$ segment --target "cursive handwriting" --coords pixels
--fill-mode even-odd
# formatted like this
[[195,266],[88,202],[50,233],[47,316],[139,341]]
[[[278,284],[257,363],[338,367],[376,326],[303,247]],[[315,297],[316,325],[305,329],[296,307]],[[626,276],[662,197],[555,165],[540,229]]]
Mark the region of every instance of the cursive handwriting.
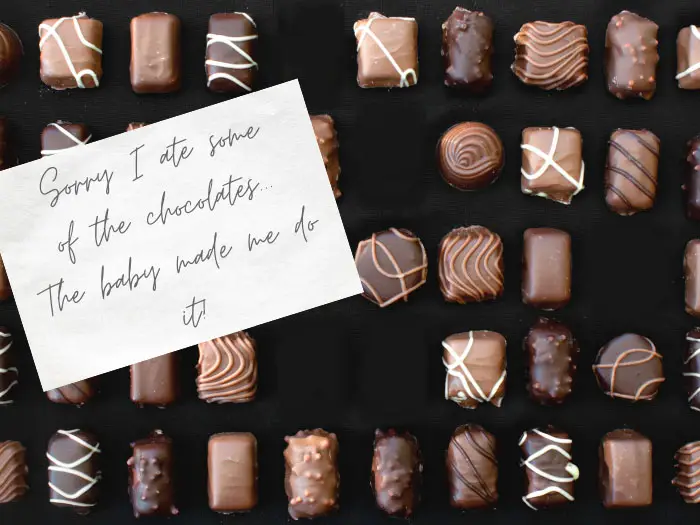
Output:
[[172,144],[168,145],[165,151],[160,158],[160,163],[161,165],[167,162],[172,163],[175,168],[179,167],[182,160],[186,160],[193,152],[195,148],[189,148],[184,144],[188,139],[182,139],[178,140],[174,136]]
[[68,303],[78,304],[85,296],[85,291],[74,291],[71,293],[67,294],[63,292],[64,279],[62,277],[57,283],[49,285],[48,287],[37,293],[37,296],[48,292],[50,308],[52,317],[54,316],[54,299],[60,313]]
[[194,296],[192,301],[183,311],[183,322],[185,326],[191,324],[195,328],[197,327],[202,317],[206,317],[206,300],[204,299],[197,300]]
[[67,241],[59,242],[58,247],[58,251],[62,253],[67,249],[68,250],[69,258],[72,264],[76,264],[76,256],[74,251],[73,246],[79,239],[79,237],[73,238],[74,224],[74,220],[71,220],[69,225],[68,236]]
[[[110,185],[114,172],[109,172],[106,170],[92,177],[88,176],[83,180],[77,180],[58,188],[50,187],[49,182],[56,182],[59,173],[57,167],[50,167],[42,174],[39,184],[39,190],[42,195],[47,195],[51,196],[50,206],[55,207],[62,195],[77,195],[82,187],[87,192],[89,192],[92,184],[98,182],[105,182],[105,193],[109,195],[110,189]],[[48,180],[44,179],[51,178]]]
[[209,140],[211,148],[210,153],[211,158],[215,156],[219,147],[232,147],[233,144],[243,139],[254,140],[260,130],[260,127],[255,128],[251,126],[243,133],[234,133],[230,127],[227,135],[216,138],[215,135],[210,135]]
[[203,249],[198,252],[192,259],[181,259],[179,255],[176,258],[176,270],[178,274],[185,268],[191,265],[196,265],[213,259],[214,263],[218,269],[220,268],[219,261],[219,256],[223,259],[229,256],[232,250],[232,248],[222,244],[219,248],[218,243],[218,233],[214,232],[213,241],[210,248],[206,251]]
[[279,232],[269,231],[264,237],[258,238],[249,233],[248,238],[248,248],[251,252],[253,248],[261,244],[265,244],[272,245],[277,240],[279,236]]
[[128,286],[129,291],[133,291],[139,284],[142,279],[152,279],[152,289],[155,293],[157,289],[157,280],[161,269],[151,265],[149,269],[145,269],[139,273],[132,273],[132,257],[129,256],[127,273],[123,273],[113,281],[109,281],[105,282],[105,265],[101,266],[101,282],[102,298],[105,299],[111,294],[113,290]]
[[96,246],[99,247],[104,242],[108,242],[112,233],[125,234],[129,229],[131,222],[126,223],[122,221],[116,226],[109,224],[109,208],[107,208],[102,218],[96,217],[95,221],[88,226],[94,230],[94,241]]
[[297,234],[301,231],[303,237],[305,242],[308,242],[307,235],[307,230],[310,232],[314,230],[316,225],[319,221],[317,220],[305,220],[305,206],[302,206],[301,215],[300,219],[296,222],[295,227],[295,234]]
[[143,177],[143,173],[139,173],[138,164],[138,151],[145,146],[145,144],[141,144],[141,145],[137,147],[129,153],[134,156],[134,173],[135,173],[134,177],[132,181],[135,181]]

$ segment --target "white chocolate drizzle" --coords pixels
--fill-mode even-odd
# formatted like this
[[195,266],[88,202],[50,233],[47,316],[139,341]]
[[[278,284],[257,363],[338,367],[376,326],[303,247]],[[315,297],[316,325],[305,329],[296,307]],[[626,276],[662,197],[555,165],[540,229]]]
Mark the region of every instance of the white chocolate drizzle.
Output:
[[544,162],[542,166],[534,173],[528,173],[525,169],[521,167],[521,174],[528,180],[535,180],[540,177],[551,167],[557,171],[561,176],[575,187],[574,195],[578,194],[583,188],[583,184],[585,169],[585,163],[581,160],[581,168],[578,180],[561,167],[554,159],[555,154],[557,149],[560,132],[558,127],[553,127],[553,132],[552,143],[549,152],[546,153],[530,144],[521,144],[521,149],[529,151],[540,157]]
[[[61,133],[71,140],[77,146],[83,146],[87,144],[92,137],[91,133],[83,142],[63,127],[60,123],[51,123],[47,126],[57,129]],[[68,148],[53,150],[41,150],[41,155],[44,156],[54,155],[63,151]]]
[[[696,407],[692,405],[692,400],[697,397],[700,393],[700,386],[694,392],[689,395],[688,400],[691,409],[696,411],[700,411],[700,408]],[[700,355],[700,346],[686,359],[685,358],[684,364],[687,365],[694,359]],[[694,372],[684,372],[683,375],[685,377],[692,377],[700,379],[700,373]],[[700,339],[695,338],[688,336],[685,338],[690,342],[700,343]]]
[[[679,80],[685,77],[690,75],[696,71],[700,69],[700,62],[690,65],[686,70],[681,72],[676,75],[676,80]],[[691,25],[690,28],[692,36],[699,40],[700,40],[700,31],[695,25]]]
[[[207,36],[207,48],[215,44],[220,44],[228,46],[236,52],[248,62],[246,63],[236,64],[207,59],[205,65],[228,69],[239,70],[254,68],[258,69],[259,67],[257,62],[237,44],[257,39],[258,35],[254,34],[243,36],[228,36],[209,33]],[[214,80],[221,78],[229,80],[248,92],[252,91],[252,87],[246,84],[236,77],[225,72],[216,72],[208,76],[208,80],[207,87]],[[257,27],[252,18],[247,13],[235,13],[243,16],[251,23],[254,28]]]
[[[3,398],[9,394],[10,390],[18,384],[18,382],[15,378],[4,390],[0,391],[0,405],[5,405],[12,404],[14,400],[4,400]],[[9,340],[5,346],[0,349],[0,357],[4,354],[9,351],[13,343],[11,336],[9,333],[0,332],[0,337],[9,338]],[[16,377],[18,374],[18,369],[15,367],[10,367],[8,368],[0,368],[0,374],[5,374],[14,373]]]
[[75,435],[79,430],[76,429],[72,430],[60,430],[56,433],[66,436],[86,449],[86,454],[71,463],[66,463],[59,460],[48,453],[46,454],[51,464],[48,468],[49,471],[59,472],[71,475],[83,479],[86,483],[83,487],[73,493],[68,493],[50,482],[48,484],[51,489],[61,497],[49,499],[51,503],[77,507],[93,507],[97,503],[84,503],[75,501],[94,487],[101,479],[100,475],[93,477],[75,469],[91,459],[93,455],[102,453],[98,444],[93,445],[81,439]]

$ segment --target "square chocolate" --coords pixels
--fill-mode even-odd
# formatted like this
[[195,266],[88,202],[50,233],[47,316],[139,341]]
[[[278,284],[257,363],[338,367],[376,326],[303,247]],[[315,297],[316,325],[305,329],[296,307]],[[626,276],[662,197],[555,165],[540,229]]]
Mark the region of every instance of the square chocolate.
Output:
[[59,121],[59,122],[48,124],[44,129],[41,136],[41,156],[47,156],[62,152],[62,150],[77,146],[82,146],[88,143],[92,136],[85,125]]
[[181,83],[181,62],[180,21],[178,17],[164,12],[154,12],[137,16],[131,20],[131,62],[130,69],[131,83],[133,91],[140,94],[163,93],[169,93],[179,90]]
[[338,183],[340,172],[339,157],[338,153],[339,145],[333,118],[329,115],[313,115],[311,119],[312,124],[316,138],[324,163],[330,183],[336,199],[340,197],[341,193],[338,187]]
[[680,89],[700,89],[700,28],[694,25],[681,29],[678,35],[677,42],[677,55],[678,65],[676,78]]
[[571,239],[568,233],[561,230],[549,228],[531,228],[524,232],[523,276],[522,289],[522,298],[524,303],[545,310],[552,310],[561,308],[569,302],[571,295]]
[[611,508],[641,507],[651,505],[652,501],[652,444],[650,440],[636,431],[627,429],[619,429],[606,434],[603,438],[600,448],[600,487],[604,507]]
[[388,17],[376,12],[372,12],[367,19],[358,20],[353,27],[357,41],[358,85],[363,88],[369,88],[380,87],[384,88],[401,87],[408,87],[416,84],[418,80],[418,52],[417,47],[418,27],[415,18]]
[[209,505],[212,510],[222,513],[249,511],[257,505],[258,497],[257,484],[258,474],[257,451],[257,440],[252,433],[224,433],[211,436],[208,446],[208,485]]
[[258,64],[255,60],[256,43],[258,38],[256,23],[247,13],[234,13],[220,13],[212,15],[209,20],[205,65],[207,77],[207,86],[211,91],[223,93],[246,93],[252,91],[258,68]]

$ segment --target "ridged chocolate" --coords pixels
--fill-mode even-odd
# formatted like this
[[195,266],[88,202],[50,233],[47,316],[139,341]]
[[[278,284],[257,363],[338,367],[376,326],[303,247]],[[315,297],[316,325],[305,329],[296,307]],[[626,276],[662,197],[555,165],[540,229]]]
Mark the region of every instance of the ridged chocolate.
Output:
[[400,434],[393,430],[385,432],[376,429],[372,467],[372,487],[378,507],[390,515],[407,518],[412,516],[420,498],[420,488],[422,472],[422,464],[418,442],[414,436],[407,432]]
[[492,43],[494,26],[492,20],[482,12],[476,11],[470,11],[461,7],[456,7],[451,15],[442,25],[442,53],[445,69],[444,82],[446,86],[464,88],[472,92],[482,92],[491,86],[493,77],[491,62],[493,51]]
[[675,455],[677,473],[672,483],[677,487],[679,493],[686,503],[693,504],[700,503],[700,441],[696,441],[685,444],[677,451]]
[[23,45],[17,33],[10,27],[0,22],[0,87],[5,85],[15,78],[19,70],[23,53]]
[[28,491],[27,478],[27,469],[25,457],[26,450],[18,441],[0,441],[0,504],[7,504],[20,498]]
[[447,451],[446,462],[450,492],[450,502],[453,507],[463,509],[494,507],[499,497],[497,488],[498,472],[498,464],[496,454],[496,441],[494,436],[478,424],[467,424],[457,428],[452,435]]
[[13,337],[5,327],[0,327],[0,407],[14,403],[12,391],[18,384],[18,369],[14,365],[15,361],[12,354]]
[[135,517],[148,516],[172,516],[179,513],[174,503],[173,466],[173,457],[172,440],[163,434],[161,430],[156,430],[147,438],[132,443],[133,454],[127,463],[130,474],[129,493]]
[[255,340],[245,332],[242,331],[199,344],[198,376],[196,380],[199,398],[210,403],[242,403],[254,400],[257,389],[257,379],[258,375]]
[[324,163],[329,180],[336,199],[342,195],[338,187],[339,176],[341,171],[339,161],[339,145],[334,120],[330,115],[313,115],[311,120],[315,135]]
[[84,404],[94,396],[95,390],[94,385],[92,380],[84,380],[51,390],[46,392],[47,398],[51,401],[58,404],[70,404],[79,406]]
[[686,353],[684,361],[684,370],[683,375],[690,408],[700,412],[700,328],[695,328],[686,333]]

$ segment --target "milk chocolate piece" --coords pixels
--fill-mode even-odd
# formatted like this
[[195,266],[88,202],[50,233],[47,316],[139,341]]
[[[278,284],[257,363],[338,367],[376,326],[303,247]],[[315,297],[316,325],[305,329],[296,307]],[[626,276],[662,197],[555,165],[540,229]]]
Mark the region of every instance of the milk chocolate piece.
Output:
[[574,501],[573,491],[574,483],[579,477],[579,469],[572,461],[571,451],[572,441],[566,433],[547,426],[544,430],[536,429],[530,430],[523,433],[519,442],[523,455],[522,465],[526,473],[527,485],[526,494],[522,499],[525,504],[534,510],[552,507]]
[[70,404],[80,406],[84,404],[94,396],[95,392],[95,388],[92,379],[79,381],[59,388],[50,390],[46,392],[47,397],[51,402],[59,404]]
[[84,124],[76,124],[68,122],[59,121],[47,125],[42,132],[41,139],[41,156],[47,156],[60,153],[62,150],[77,146],[82,146],[88,143],[92,137],[87,128]]
[[358,20],[353,27],[357,42],[357,56],[358,68],[357,81],[359,86],[363,88],[376,88],[408,87],[416,84],[418,80],[418,53],[417,49],[418,27],[415,18],[392,17],[388,18],[378,12],[372,12],[367,19]]
[[12,394],[12,390],[18,385],[18,369],[14,365],[15,361],[12,353],[13,337],[5,327],[0,327],[0,406],[12,404],[14,401]]
[[491,86],[493,78],[491,63],[493,48],[492,42],[494,26],[492,20],[482,12],[468,10],[457,6],[454,11],[442,25],[442,52],[445,70],[444,82],[446,86],[464,88],[472,92],[483,92]]
[[607,26],[605,59],[608,90],[616,97],[622,99],[633,97],[640,97],[647,100],[652,98],[656,89],[656,70],[659,57],[657,49],[658,45],[657,36],[659,26],[650,20],[628,11],[623,11],[613,17]]
[[446,368],[445,399],[453,401],[463,408],[475,408],[481,403],[490,403],[500,408],[505,392],[506,366],[506,339],[499,333],[488,331],[471,331],[451,335],[442,342],[443,350],[443,363]]
[[700,134],[688,142],[687,166],[688,165],[685,183],[683,186],[686,196],[686,214],[689,219],[700,220]]
[[0,87],[7,84],[17,76],[23,54],[23,45],[18,35],[12,28],[5,24],[0,23]]
[[336,435],[320,429],[299,431],[296,435],[286,437],[287,446],[284,452],[285,464],[285,491],[289,500],[288,511],[291,518],[295,520],[302,518],[313,518],[327,515],[338,509],[340,478],[337,465],[338,457],[338,441]]
[[128,125],[126,131],[133,131],[137,129],[139,129],[147,125],[146,123],[142,122],[133,122]]
[[700,239],[693,239],[687,243],[685,251],[684,261],[685,279],[685,309],[687,313],[696,317],[700,317]]
[[2,257],[0,254],[0,301],[4,301],[12,297],[12,290]]
[[456,508],[463,509],[494,507],[498,499],[497,483],[498,475],[498,464],[496,454],[496,441],[494,436],[478,424],[467,424],[457,428],[453,434],[448,447],[446,459],[451,505]]
[[205,65],[207,77],[207,86],[211,91],[223,93],[246,93],[253,90],[254,84],[258,69],[258,64],[255,60],[258,35],[255,22],[247,13],[217,13],[210,17],[207,38],[206,58]]
[[682,89],[689,89],[691,90],[700,89],[700,28],[694,25],[680,29],[677,40],[677,57],[678,63],[676,79],[678,80],[678,87]]
[[130,67],[131,83],[133,91],[139,94],[168,93],[180,90],[181,80],[181,62],[180,21],[177,16],[161,12],[154,12],[137,16],[131,20],[131,63]]
[[553,23],[542,21],[525,23],[514,37],[516,45],[514,62],[510,68],[522,82],[546,90],[563,90],[580,85],[588,79],[588,60],[589,50],[586,26],[569,22]]
[[339,144],[333,118],[328,115],[313,115],[311,120],[316,139],[321,153],[329,180],[336,199],[340,197],[341,193],[338,187],[338,183],[340,172],[339,156],[338,154]]
[[209,403],[241,403],[253,401],[257,390],[257,381],[258,375],[255,340],[245,332],[242,331],[199,344],[198,376],[196,380],[199,398]]
[[633,430],[625,429],[620,429],[608,433],[603,437],[600,449],[600,486],[603,504],[607,508],[641,507],[651,505],[652,501],[652,442],[641,434]]
[[164,407],[175,402],[178,392],[177,369],[176,353],[170,353],[131,365],[130,369],[131,383],[130,396],[132,401],[140,406],[149,405]]
[[421,479],[423,469],[418,442],[414,436],[408,433],[399,434],[393,430],[386,432],[375,430],[374,454],[372,464],[372,487],[378,507],[389,515],[407,518],[412,516],[419,500]]
[[102,50],[103,26],[100,21],[88,17],[84,12],[75,16],[44,20],[39,26],[40,70],[41,80],[50,87],[57,90],[72,88],[94,88],[99,86],[102,75]]
[[15,441],[0,441],[0,504],[6,504],[20,499],[28,491],[27,478],[27,468],[25,458],[26,449],[19,442]]
[[524,232],[523,278],[522,287],[522,297],[524,303],[544,310],[553,310],[561,308],[569,302],[571,295],[571,239],[568,233],[560,230],[549,228],[531,228]]
[[677,451],[675,455],[677,473],[672,482],[677,488],[679,493],[686,503],[691,504],[696,504],[700,502],[700,468],[697,467],[700,463],[700,441],[696,441],[685,444]]
[[129,492],[135,517],[150,516],[169,516],[178,514],[178,510],[174,504],[173,469],[173,458],[172,441],[159,430],[155,430],[148,438],[132,443],[133,455],[127,462],[130,472],[130,481]]
[[257,487],[258,475],[257,450],[257,441],[254,435],[250,433],[228,433],[216,434],[210,437],[208,447],[208,485],[209,505],[212,510],[222,513],[249,511],[257,505],[258,497]]
[[52,504],[59,507],[67,507],[79,514],[88,514],[98,501],[98,486],[101,476],[99,463],[101,451],[99,442],[91,433],[80,430],[59,430],[50,439],[46,456],[49,461],[48,473],[49,497]]
[[684,370],[683,375],[690,408],[696,411],[700,411],[700,328],[695,328],[686,333],[686,353],[684,361]]

